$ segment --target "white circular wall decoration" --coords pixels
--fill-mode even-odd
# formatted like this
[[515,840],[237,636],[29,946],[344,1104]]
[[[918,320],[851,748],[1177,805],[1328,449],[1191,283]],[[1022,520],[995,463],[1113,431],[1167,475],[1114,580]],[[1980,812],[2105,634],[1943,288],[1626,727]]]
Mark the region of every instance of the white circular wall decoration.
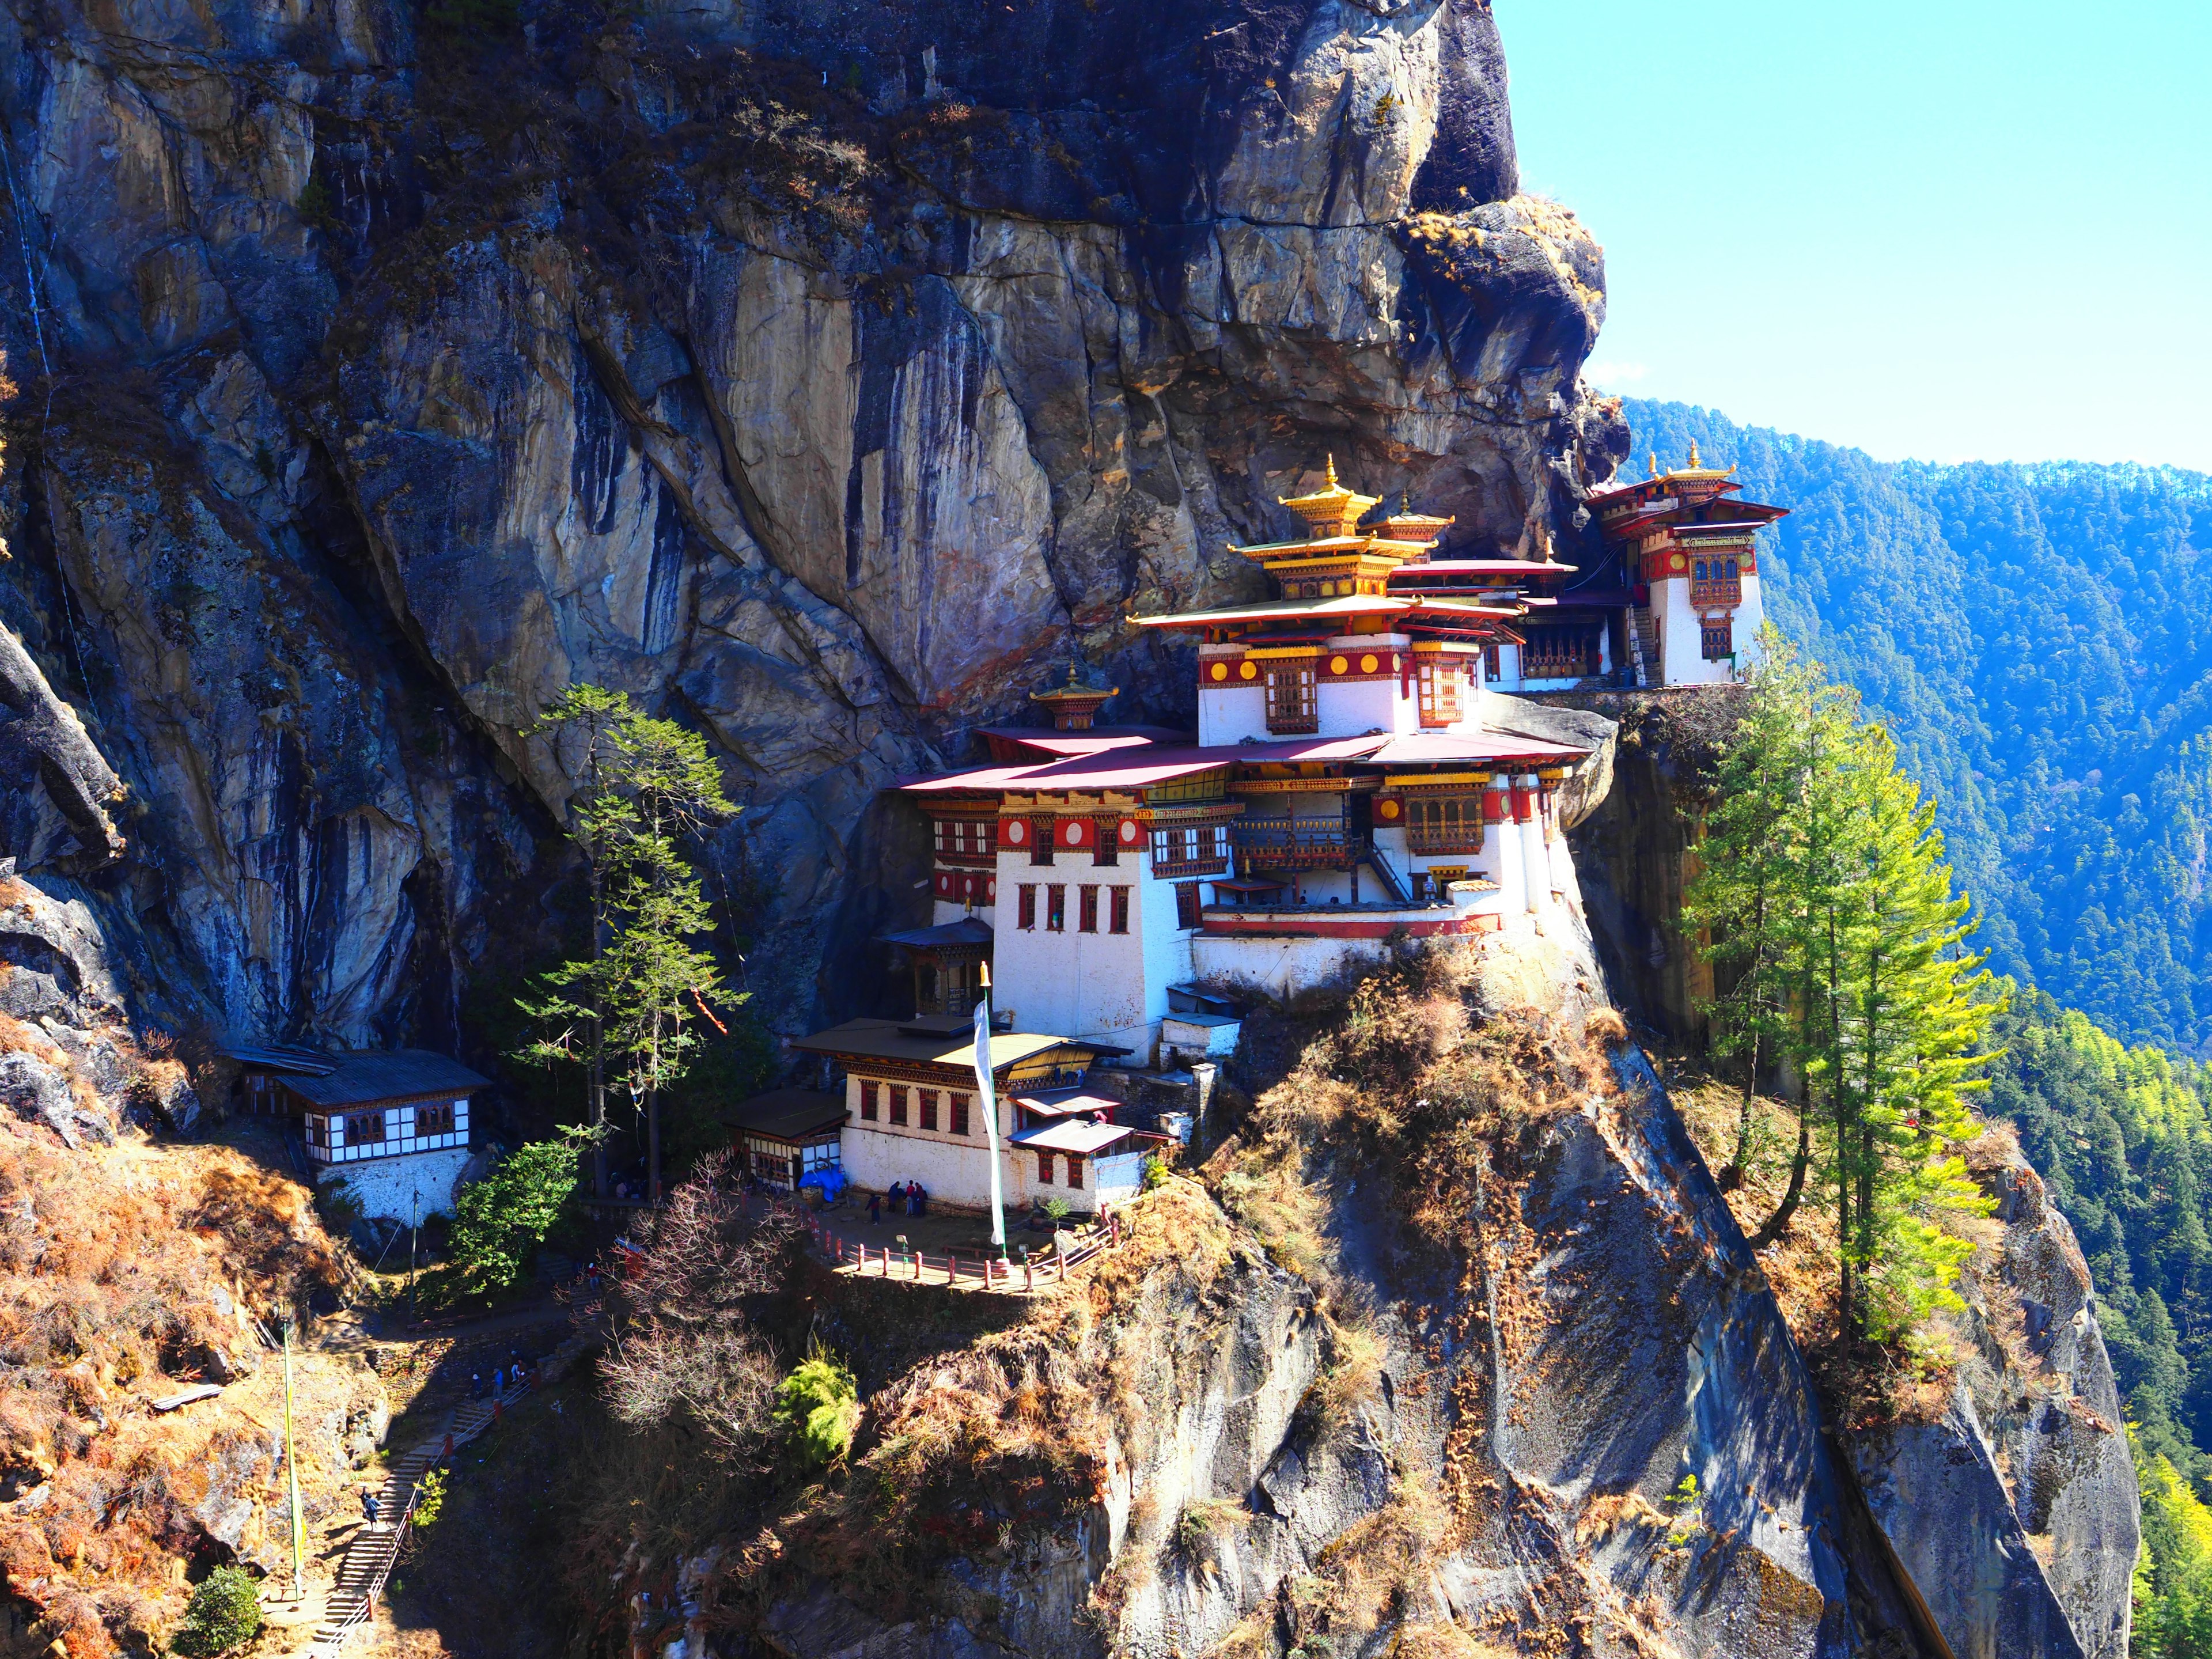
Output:
[[1083,828],[1080,823],[1076,821],[1070,821],[1065,825],[1063,838],[1066,844],[1072,846],[1079,845],[1083,840]]
[[1006,838],[1009,843],[1018,845],[1025,841],[1027,835],[1027,825],[1021,819],[1012,819],[1007,822],[1005,830]]
[[1119,839],[1123,844],[1134,845],[1139,838],[1139,827],[1134,820],[1122,820],[1119,830]]

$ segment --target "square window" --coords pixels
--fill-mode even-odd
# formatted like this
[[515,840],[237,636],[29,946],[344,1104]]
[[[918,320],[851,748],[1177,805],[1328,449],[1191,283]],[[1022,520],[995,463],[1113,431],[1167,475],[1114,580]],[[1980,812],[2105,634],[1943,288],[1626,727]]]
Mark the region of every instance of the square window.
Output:
[[1129,931],[1130,908],[1130,889],[1127,887],[1115,887],[1110,890],[1109,930],[1114,934],[1127,934]]
[[1066,931],[1066,886],[1059,884],[1051,884],[1047,887],[1047,908],[1046,930],[1058,933]]
[[1099,889],[1097,885],[1086,885],[1079,888],[1079,931],[1086,933],[1097,933],[1099,927]]
[[386,1139],[386,1114],[380,1111],[349,1115],[344,1120],[344,1139],[346,1145],[380,1144]]
[[950,1133],[956,1136],[966,1136],[969,1134],[970,1097],[968,1094],[956,1092],[950,1095]]
[[1036,886],[1031,883],[1018,885],[1018,927],[1024,930],[1034,930],[1036,925]]
[[1724,619],[1717,623],[1706,623],[1701,627],[1702,657],[1707,661],[1725,659],[1734,654],[1731,622]]
[[890,1121],[893,1126],[904,1127],[908,1124],[908,1090],[905,1086],[894,1085],[890,1087]]
[[455,1132],[455,1106],[450,1103],[418,1104],[415,1109],[415,1134],[422,1137],[447,1135]]
[[860,1085],[860,1116],[863,1121],[872,1122],[878,1121],[880,1085],[876,1080],[864,1079]]
[[920,1110],[920,1128],[933,1133],[938,1127],[939,1113],[938,1107],[939,1091],[932,1090],[918,1091]]

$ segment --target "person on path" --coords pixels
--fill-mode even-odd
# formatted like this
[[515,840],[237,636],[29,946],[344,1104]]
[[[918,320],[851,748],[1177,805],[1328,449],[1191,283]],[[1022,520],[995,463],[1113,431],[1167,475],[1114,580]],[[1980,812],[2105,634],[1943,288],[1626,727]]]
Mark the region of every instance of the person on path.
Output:
[[917,1217],[926,1217],[928,1195],[926,1189],[919,1182],[915,1182],[911,1188],[915,1202],[914,1214]]
[[380,1523],[380,1507],[375,1494],[371,1489],[364,1487],[360,1493],[360,1500],[363,1510],[368,1528],[371,1530],[378,1529]]
[[884,1194],[885,1204],[895,1217],[899,1212],[902,1206],[904,1194],[903,1182],[895,1181]]
[[471,1371],[470,1382],[470,1397],[472,1401],[480,1400],[483,1397],[483,1384],[480,1371]]
[[880,1224],[881,1195],[871,1192],[867,1202],[868,1221],[871,1227]]
[[504,1365],[495,1369],[493,1378],[492,1391],[495,1397],[503,1395],[506,1388],[507,1374]]
[[442,1464],[450,1464],[454,1455],[455,1445],[453,1434],[450,1427],[445,1434],[439,1461]]

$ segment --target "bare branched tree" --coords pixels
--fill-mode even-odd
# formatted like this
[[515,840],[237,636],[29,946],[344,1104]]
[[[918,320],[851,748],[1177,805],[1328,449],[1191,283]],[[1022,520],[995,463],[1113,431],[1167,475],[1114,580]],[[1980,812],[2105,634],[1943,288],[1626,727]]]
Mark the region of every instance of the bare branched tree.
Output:
[[642,1261],[617,1290],[615,1340],[600,1365],[611,1411],[633,1425],[680,1427],[701,1437],[719,1462],[750,1465],[763,1461],[770,1425],[769,1406],[781,1369],[757,1322],[763,1306],[787,1285],[803,1244],[803,1228],[781,1213],[759,1221],[744,1214],[738,1159],[726,1150],[708,1155],[641,1230]]

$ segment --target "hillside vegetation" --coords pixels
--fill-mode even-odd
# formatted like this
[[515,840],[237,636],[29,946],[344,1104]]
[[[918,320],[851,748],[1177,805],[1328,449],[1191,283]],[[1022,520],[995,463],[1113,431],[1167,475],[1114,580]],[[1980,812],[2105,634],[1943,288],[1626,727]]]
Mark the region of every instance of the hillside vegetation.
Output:
[[1679,404],[1629,401],[1638,475],[1648,451],[1679,464],[1694,438],[1709,464],[1736,466],[1748,494],[1793,509],[1763,544],[1769,615],[1892,727],[1909,769],[1936,793],[1952,857],[1986,921],[1978,940],[1997,971],[2033,981],[2123,1036],[2203,1053],[2212,1039],[2212,904],[2205,891],[2208,819],[2212,819],[2212,647],[2197,622],[2212,611],[2212,477],[2139,466],[1883,464],[1858,452],[1729,421]]

